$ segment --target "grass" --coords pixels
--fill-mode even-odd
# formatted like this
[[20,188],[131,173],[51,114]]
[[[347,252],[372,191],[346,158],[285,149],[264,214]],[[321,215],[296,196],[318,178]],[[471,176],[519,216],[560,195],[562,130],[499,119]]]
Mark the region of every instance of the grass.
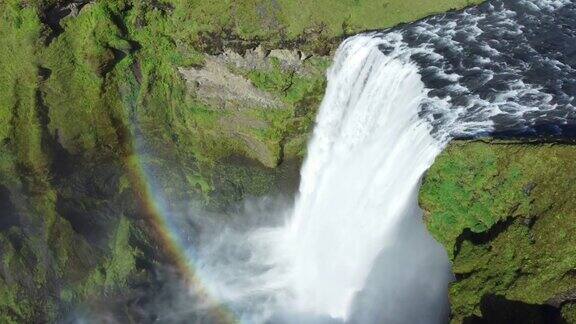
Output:
[[426,223],[433,236],[446,247],[452,259],[454,272],[459,279],[451,287],[450,292],[453,312],[457,322],[473,314],[480,315],[479,302],[484,295],[494,294],[531,304],[544,304],[549,300],[576,288],[576,278],[572,274],[576,266],[576,193],[573,185],[576,175],[573,171],[576,166],[576,150],[570,145],[538,145],[475,143],[454,143],[439,157],[426,176],[420,195],[421,206],[427,211]]
[[110,104],[107,100],[105,81],[106,74],[118,62],[114,51],[127,53],[131,46],[121,35],[121,30],[113,21],[113,12],[103,3],[96,3],[83,10],[83,14],[74,19],[68,19],[63,23],[67,31],[54,40],[47,49],[43,58],[45,66],[53,72],[44,87],[46,104],[50,107],[58,107],[58,109],[50,109],[49,115],[50,121],[49,127],[52,133],[58,136],[60,143],[68,150],[75,153],[96,148],[101,142],[110,145],[116,145],[116,134],[110,118]]
[[180,29],[179,38],[199,42],[198,35],[209,32],[218,33],[229,31],[243,39],[265,39],[274,42],[293,41],[313,30],[327,39],[371,29],[379,29],[391,27],[400,23],[413,21],[432,14],[460,8],[482,2],[477,0],[436,0],[413,1],[391,0],[384,1],[372,0],[321,0],[317,1],[285,0],[210,1],[194,1],[174,0],[170,2],[174,7],[174,14],[179,22],[189,22],[187,27]]
[[323,28],[328,37],[332,37],[344,34],[350,34],[369,29],[379,29],[391,27],[401,23],[413,21],[429,15],[480,3],[478,0],[425,0],[421,1],[389,0],[385,1],[371,0],[340,0],[336,1],[326,0],[313,1],[291,0],[279,0],[281,8],[282,20],[286,22],[287,37],[295,37],[310,28]]
[[[63,1],[55,0],[0,0],[0,170],[0,185],[9,188],[26,227],[16,226],[0,231],[0,247],[3,267],[0,276],[0,322],[54,322],[65,306],[93,297],[99,298],[120,288],[128,290],[126,283],[135,274],[137,251],[133,246],[135,226],[122,211],[109,212],[111,228],[105,231],[104,243],[91,245],[87,238],[76,232],[67,218],[71,212],[62,207],[67,196],[84,208],[99,206],[99,197],[70,195],[67,191],[89,192],[95,176],[84,168],[107,158],[117,161],[133,155],[136,148],[135,134],[143,135],[155,155],[149,158],[159,170],[166,173],[165,189],[180,200],[203,199],[218,207],[225,207],[250,195],[262,195],[278,184],[280,171],[244,162],[230,162],[226,158],[233,155],[250,156],[274,167],[283,158],[301,155],[325,86],[323,74],[330,60],[314,56],[304,62],[318,73],[304,77],[284,70],[275,62],[271,69],[241,72],[257,86],[273,94],[287,105],[286,110],[264,110],[258,107],[244,107],[241,112],[231,112],[207,105],[188,90],[178,71],[179,67],[202,66],[205,52],[218,52],[222,39],[234,39],[241,43],[240,48],[258,41],[269,47],[298,44],[300,36],[306,37],[302,50],[323,50],[335,44],[334,39],[348,32],[387,27],[404,19],[418,18],[447,8],[467,4],[461,0],[405,4],[408,15],[374,7],[376,1],[352,1],[320,2],[247,0],[239,1],[168,0],[164,1],[124,0],[93,1],[83,7],[79,15],[66,17],[59,22],[64,31],[52,40],[50,27],[42,23],[43,10]],[[130,181],[123,175],[119,191],[131,198]],[[239,125],[224,124],[223,120],[253,122]],[[66,181],[75,180],[80,188],[66,188]],[[61,162],[63,157],[75,159],[72,165]],[[254,142],[264,148],[262,153],[251,147]],[[369,14],[364,22],[359,17]]]
[[[0,49],[0,71],[0,130],[0,153],[9,154],[6,150],[10,149],[22,165],[33,171],[39,172],[45,167],[45,159],[41,146],[40,135],[41,131],[37,109],[37,87],[38,73],[36,53],[40,42],[41,24],[37,14],[37,10],[33,8],[19,8],[18,1],[8,1],[3,7],[0,18]],[[6,147],[7,142],[10,148]]]

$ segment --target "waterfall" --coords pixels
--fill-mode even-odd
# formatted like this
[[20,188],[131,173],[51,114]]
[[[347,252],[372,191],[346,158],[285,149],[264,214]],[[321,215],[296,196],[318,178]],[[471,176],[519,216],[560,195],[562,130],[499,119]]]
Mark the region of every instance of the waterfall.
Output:
[[347,319],[355,295],[362,290],[374,262],[379,253],[399,240],[397,228],[404,218],[422,215],[415,205],[419,179],[440,151],[444,144],[430,135],[431,127],[418,116],[419,106],[427,94],[415,64],[398,60],[392,55],[385,56],[378,48],[383,39],[362,35],[348,40],[342,45],[328,74],[329,84],[319,114],[307,158],[302,169],[302,181],[292,217],[287,224],[273,234],[282,238],[270,256],[285,264],[287,285],[292,289],[294,306],[300,311],[327,314],[333,317]]
[[[282,206],[281,212],[271,213],[269,208],[252,208],[247,215],[257,220],[252,227],[214,224],[198,248],[198,271],[212,294],[236,311],[244,322],[279,322],[438,323],[447,321],[447,285],[450,279],[449,263],[445,251],[426,233],[417,201],[419,183],[424,173],[451,138],[459,136],[472,137],[497,133],[558,135],[571,130],[576,122],[576,110],[573,105],[576,95],[575,62],[570,55],[574,37],[571,26],[576,26],[576,4],[563,0],[492,0],[478,7],[433,17],[391,30],[353,36],[342,43],[328,73],[328,85],[301,173],[302,181],[293,207]],[[282,219],[266,226],[265,219]]]
[[[260,322],[271,317],[280,322],[309,322],[360,320],[364,323],[379,322],[376,317],[384,308],[387,322],[394,323],[396,319],[433,322],[446,321],[447,287],[450,276],[448,258],[443,249],[427,233],[422,222],[422,213],[417,204],[419,181],[447,140],[446,136],[431,136],[432,125],[419,116],[420,107],[428,95],[417,66],[403,55],[399,46],[398,53],[384,54],[379,47],[390,43],[389,39],[368,34],[351,37],[340,46],[328,75],[328,85],[301,173],[302,179],[294,207],[284,211],[285,221],[281,224],[245,232],[227,231],[209,245],[202,263],[203,274],[218,297],[238,306],[245,322]],[[394,278],[399,285],[377,284],[383,272],[387,279]],[[380,306],[371,313],[368,309],[373,302],[362,303],[377,297]]]

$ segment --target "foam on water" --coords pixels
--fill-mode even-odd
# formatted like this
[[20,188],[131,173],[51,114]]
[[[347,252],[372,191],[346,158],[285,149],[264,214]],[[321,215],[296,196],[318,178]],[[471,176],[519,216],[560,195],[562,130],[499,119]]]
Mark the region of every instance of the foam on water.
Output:
[[270,226],[255,225],[239,230],[219,226],[220,234],[206,239],[200,247],[198,269],[214,296],[237,311],[245,322],[281,321],[294,322],[352,321],[368,323],[446,322],[447,285],[450,278],[447,255],[427,234],[421,221],[422,213],[417,204],[419,181],[443,147],[455,136],[477,136],[499,132],[522,134],[544,131],[556,136],[566,132],[576,123],[576,114],[573,104],[576,88],[575,72],[576,8],[570,1],[494,0],[475,8],[433,17],[388,31],[358,35],[347,40],[340,46],[328,75],[328,85],[302,171],[302,180],[294,207],[285,207],[275,218],[268,209],[268,218],[282,220]]
[[[440,319],[445,312],[447,282],[450,278],[446,253],[426,233],[420,220],[422,214],[417,205],[417,194],[420,177],[441,150],[447,138],[431,136],[432,126],[417,114],[427,93],[416,65],[399,53],[384,55],[379,48],[389,40],[372,35],[360,35],[349,39],[342,44],[328,73],[328,84],[306,160],[301,171],[302,178],[295,206],[287,210],[283,224],[244,232],[227,229],[208,244],[199,267],[216,297],[237,306],[246,322],[259,322],[271,317],[279,321],[293,321],[348,320],[353,312],[367,316],[363,303],[355,303],[356,297],[365,288],[367,277],[376,275],[371,271],[377,262],[395,262],[387,266],[388,276],[408,277],[406,273],[427,278],[410,292],[413,305],[417,305],[426,319]],[[386,295],[378,294],[383,307],[396,304],[399,298],[397,289],[390,289]],[[430,266],[406,269],[408,260],[420,260]],[[410,244],[404,245],[398,243],[413,233],[420,233]],[[389,249],[402,252],[382,258],[382,253]]]
[[302,172],[302,182],[292,218],[284,227],[268,234],[282,238],[277,245],[273,245],[269,259],[284,266],[286,285],[291,289],[293,307],[300,311],[327,314],[333,317],[347,318],[355,295],[361,290],[379,252],[395,242],[397,233],[395,229],[415,199],[418,181],[422,173],[429,167],[443,145],[430,135],[430,126],[418,117],[418,109],[426,94],[415,64],[383,55],[378,48],[383,39],[359,35],[343,44],[329,73],[330,81]]

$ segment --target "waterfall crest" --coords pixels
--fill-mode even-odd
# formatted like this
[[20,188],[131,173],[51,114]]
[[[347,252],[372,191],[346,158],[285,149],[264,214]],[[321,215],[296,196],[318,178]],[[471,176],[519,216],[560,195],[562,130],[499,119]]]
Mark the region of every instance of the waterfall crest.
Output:
[[415,203],[419,179],[440,151],[444,144],[430,135],[431,126],[418,117],[418,109],[426,94],[416,66],[412,63],[384,55],[379,49],[382,39],[361,35],[348,40],[342,45],[328,74],[329,85],[317,119],[317,123],[302,172],[302,181],[292,218],[276,233],[281,239],[270,257],[278,259],[285,265],[287,281],[297,310],[323,314],[344,319],[348,317],[354,297],[361,290],[379,252],[395,243],[399,222],[415,210],[408,205]]
[[295,204],[274,215],[251,210],[260,220],[282,218],[280,222],[268,226],[260,224],[239,231],[220,224],[216,227],[220,234],[207,238],[198,250],[198,271],[212,294],[235,310],[244,322],[330,323],[335,322],[382,323],[438,323],[447,321],[447,285],[450,279],[449,263],[445,251],[426,233],[417,201],[419,180],[451,137],[501,133],[558,135],[572,131],[576,122],[574,103],[576,96],[575,62],[570,54],[574,37],[570,25],[555,22],[576,22],[576,4],[566,0],[490,0],[481,6],[437,16],[390,30],[354,36],[343,42],[328,73],[328,85],[301,173],[302,179]]
[[[419,116],[419,109],[428,94],[416,65],[398,48],[398,53],[384,54],[380,47],[390,43],[390,39],[366,34],[349,38],[338,49],[333,65],[328,72],[328,85],[319,113],[307,156],[301,171],[302,179],[293,208],[284,207],[280,217],[285,220],[271,226],[239,231],[218,224],[219,235],[203,240],[208,242],[200,251],[199,274],[211,289],[211,294],[235,308],[244,322],[329,323],[347,321],[369,323],[402,321],[412,317],[413,321],[438,322],[446,320],[447,300],[447,286],[451,277],[446,252],[426,233],[417,199],[420,178],[446,143],[446,137],[431,135],[432,125]],[[383,272],[386,280],[394,277],[396,285],[381,280]],[[252,209],[252,216],[259,213]]]

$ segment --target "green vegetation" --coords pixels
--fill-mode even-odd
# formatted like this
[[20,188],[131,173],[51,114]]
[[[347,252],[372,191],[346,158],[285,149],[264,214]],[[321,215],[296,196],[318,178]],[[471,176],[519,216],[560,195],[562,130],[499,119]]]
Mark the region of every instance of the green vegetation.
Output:
[[568,303],[562,306],[562,317],[565,319],[567,323],[571,324],[576,323],[576,304],[572,303]]
[[[0,254],[2,258],[0,285],[3,289],[0,299],[0,321],[11,323],[56,321],[61,311],[72,302],[80,302],[89,297],[100,296],[105,289],[112,290],[125,287],[127,278],[137,272],[133,256],[138,252],[129,242],[129,238],[135,230],[131,222],[122,217],[117,224],[111,223],[106,225],[105,232],[110,232],[108,247],[103,249],[83,233],[72,227],[79,224],[67,220],[78,211],[58,204],[65,203],[72,198],[78,201],[78,206],[96,206],[107,203],[103,199],[89,198],[69,191],[69,186],[77,186],[74,179],[61,179],[61,186],[57,191],[51,190],[36,193],[31,197],[18,190],[11,191],[10,197],[2,196],[15,206],[9,208],[4,215],[16,221],[15,225],[0,231]],[[104,215],[85,209],[85,222],[89,221],[90,217],[103,217],[112,216],[105,210]],[[85,162],[87,169],[94,167]],[[118,213],[123,214],[122,208],[118,207]],[[83,171],[89,177],[90,171]],[[22,184],[15,184],[17,189]],[[20,226],[18,222],[26,222]]]
[[91,271],[89,275],[79,282],[70,287],[66,288],[61,291],[60,295],[63,300],[68,302],[75,301],[80,301],[88,297],[99,294],[112,292],[116,289],[126,289],[128,277],[134,274],[135,268],[135,256],[138,252],[129,242],[131,231],[131,224],[127,219],[122,217],[116,227],[115,232],[109,242],[108,250],[102,264]]
[[0,153],[6,151],[10,148],[18,160],[27,168],[38,171],[44,167],[44,160],[40,140],[41,127],[36,109],[37,101],[37,89],[38,71],[36,53],[39,49],[41,28],[41,24],[35,8],[19,8],[17,1],[8,1],[3,7],[0,14],[0,49],[0,68],[2,72],[0,76]]
[[[294,189],[298,171],[298,159],[303,157],[305,146],[325,85],[324,73],[330,61],[327,55],[345,34],[373,28],[384,28],[433,13],[472,4],[466,0],[436,1],[322,1],[183,1],[106,0],[81,3],[63,0],[0,0],[0,174],[0,206],[7,209],[9,222],[0,221],[0,322],[56,322],[75,305],[118,295],[129,296],[133,286],[150,284],[153,261],[137,262],[142,259],[153,259],[161,252],[144,224],[142,206],[134,206],[142,193],[130,181],[129,162],[137,155],[159,183],[159,188],[174,200],[198,202],[203,206],[221,210],[248,196]],[[295,48],[313,56],[300,63],[304,72],[283,65],[278,59],[270,58],[270,64],[254,69],[230,68],[231,72],[242,77],[280,103],[278,109],[251,106],[232,109],[209,104],[186,84],[178,68],[202,68],[209,54],[219,54],[225,47],[241,52],[258,44],[266,48]],[[62,9],[71,4],[70,12]]]
[[282,16],[286,22],[287,36],[293,37],[310,28],[324,28],[329,36],[337,36],[343,34],[348,34],[368,29],[379,29],[393,26],[401,23],[414,21],[428,15],[468,6],[482,2],[475,0],[442,0],[438,1],[430,0],[421,1],[417,4],[406,1],[398,0],[377,1],[373,0],[356,0],[334,1],[325,0],[317,1],[307,1],[279,0],[282,7]]
[[[526,214],[531,202],[531,197],[524,194],[523,188],[528,185],[529,180],[521,166],[499,156],[500,151],[496,150],[491,145],[454,143],[438,159],[427,175],[425,185],[419,196],[425,210],[434,211],[434,221],[429,222],[429,229],[435,235],[436,239],[446,246],[453,246],[458,236],[467,228],[476,233],[481,233],[489,229],[497,222],[511,215],[519,215]],[[516,151],[520,148],[508,148]],[[448,252],[453,255],[453,249]]]
[[45,104],[49,107],[58,107],[58,109],[49,109],[50,131],[59,141],[64,148],[73,153],[81,152],[96,148],[98,144],[117,146],[116,132],[113,125],[113,110],[120,108],[113,81],[106,82],[107,75],[112,69],[121,55],[126,55],[131,48],[130,42],[122,38],[121,28],[113,22],[114,14],[110,8],[100,3],[96,3],[85,8],[77,18],[64,20],[63,24],[66,31],[52,42],[42,57],[45,68],[50,69],[51,74],[44,86],[45,96]]
[[450,291],[454,321],[459,322],[472,315],[481,316],[480,303],[483,297],[489,295],[500,295],[509,300],[519,301],[529,304],[562,303],[565,295],[576,288],[576,212],[576,191],[573,185],[576,177],[573,171],[576,166],[576,152],[574,146],[557,144],[539,145],[472,142],[458,142],[451,145],[439,157],[426,176],[421,192],[421,205],[426,211],[426,221],[429,229],[435,238],[445,246],[451,257],[457,280],[451,287]]
[[271,58],[272,67],[268,70],[252,70],[247,72],[246,76],[258,88],[276,95],[287,104],[288,109],[280,110],[256,110],[252,113],[256,118],[268,122],[269,127],[255,133],[256,137],[279,149],[283,149],[283,156],[278,155],[278,159],[285,158],[302,158],[307,136],[311,131],[317,109],[320,103],[326,84],[324,73],[329,63],[328,59],[321,57],[313,57],[306,61],[305,66],[311,71],[311,75],[303,76],[298,74],[293,70],[282,68],[278,59]]
[[400,23],[413,21],[431,14],[464,7],[482,2],[477,0],[427,0],[418,2],[397,0],[380,1],[376,0],[344,0],[332,1],[328,0],[312,1],[292,0],[210,1],[195,1],[173,0],[171,4],[174,8],[174,14],[180,22],[190,22],[187,26],[179,31],[181,36],[203,45],[210,39],[205,35],[212,33],[218,35],[227,32],[246,40],[254,39],[267,40],[273,43],[289,42],[298,40],[308,44],[311,49],[322,50],[321,45],[328,40],[370,29],[381,29],[394,26]]

